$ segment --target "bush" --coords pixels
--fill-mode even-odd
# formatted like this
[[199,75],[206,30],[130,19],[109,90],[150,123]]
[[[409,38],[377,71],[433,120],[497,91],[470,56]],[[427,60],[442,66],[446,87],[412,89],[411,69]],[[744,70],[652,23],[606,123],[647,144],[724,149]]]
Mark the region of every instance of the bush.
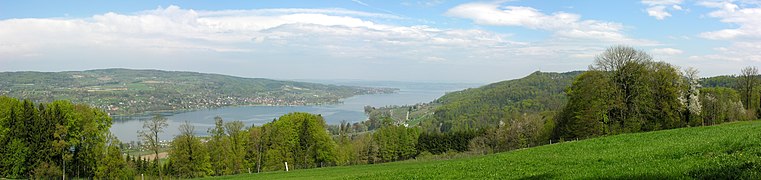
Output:
[[36,179],[54,179],[57,177],[61,177],[62,173],[61,168],[51,163],[43,162],[38,165],[33,171],[33,178]]

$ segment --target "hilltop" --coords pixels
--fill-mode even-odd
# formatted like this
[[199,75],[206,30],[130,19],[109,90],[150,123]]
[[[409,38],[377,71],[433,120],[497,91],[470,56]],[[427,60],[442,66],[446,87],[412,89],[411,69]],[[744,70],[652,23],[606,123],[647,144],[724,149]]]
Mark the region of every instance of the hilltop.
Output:
[[[560,109],[566,102],[565,90],[582,71],[559,72],[541,72],[537,71],[521,78],[497,82],[478,87],[448,93],[430,103],[425,103],[407,106],[401,106],[366,108],[366,113],[370,115],[370,120],[380,121],[387,117],[400,124],[405,123],[409,125],[420,125],[428,131],[444,132],[470,130],[493,127],[499,124],[501,120],[514,118],[525,113],[540,114],[546,118],[551,117],[556,109]],[[406,111],[410,112],[408,117]]]
[[78,103],[84,103],[103,109],[112,114],[125,115],[159,111],[171,111],[239,105],[305,105],[337,103],[343,98],[364,94],[381,93],[392,93],[397,89],[385,88],[373,88],[350,86],[342,86],[258,78],[244,78],[225,75],[175,71],[118,69],[100,69],[96,70],[56,72],[0,72],[0,95],[4,95],[31,100],[38,102],[50,102],[55,100],[66,99]]

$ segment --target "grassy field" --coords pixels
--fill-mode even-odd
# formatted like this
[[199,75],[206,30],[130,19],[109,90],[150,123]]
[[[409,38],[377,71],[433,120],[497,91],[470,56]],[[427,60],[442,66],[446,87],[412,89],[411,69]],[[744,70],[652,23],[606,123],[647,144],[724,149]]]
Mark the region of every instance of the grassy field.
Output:
[[561,143],[503,153],[448,160],[434,161],[411,160],[402,162],[380,164],[312,169],[218,177],[212,179],[559,179],[595,179],[599,178],[612,179],[717,179],[761,179],[761,120],[751,122],[738,122],[715,126],[677,129],[653,132],[619,135],[572,142]]

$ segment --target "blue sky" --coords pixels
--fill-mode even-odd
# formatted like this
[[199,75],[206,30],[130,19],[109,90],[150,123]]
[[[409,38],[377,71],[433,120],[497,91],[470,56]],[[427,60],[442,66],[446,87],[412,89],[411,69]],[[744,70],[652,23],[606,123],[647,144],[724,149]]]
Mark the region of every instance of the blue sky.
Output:
[[694,67],[701,71],[701,76],[736,74],[743,66],[761,66],[761,2],[748,0],[661,0],[617,1],[601,0],[579,1],[564,0],[548,1],[491,1],[407,0],[396,1],[364,0],[300,1],[33,1],[0,1],[0,71],[58,71],[106,68],[130,68],[192,71],[280,79],[349,79],[450,82],[491,82],[522,77],[533,71],[561,71],[583,70],[593,62],[595,55],[614,45],[627,45],[649,52],[656,60],[668,62],[683,68]]

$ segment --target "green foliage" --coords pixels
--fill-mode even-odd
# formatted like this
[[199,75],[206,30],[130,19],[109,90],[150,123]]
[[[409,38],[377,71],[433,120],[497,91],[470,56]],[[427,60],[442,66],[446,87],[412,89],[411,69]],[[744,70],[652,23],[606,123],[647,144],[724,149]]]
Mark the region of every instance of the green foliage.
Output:
[[38,164],[38,166],[33,170],[32,171],[32,178],[35,179],[41,179],[55,177],[61,177],[62,175],[62,169],[54,164],[51,164],[47,162],[45,162]]
[[[6,97],[0,97],[0,158],[0,177],[19,178],[33,177],[38,178],[46,178],[64,173],[68,176],[75,175],[82,177],[92,177],[96,175],[96,171],[101,167],[106,156],[107,148],[106,144],[108,131],[111,125],[111,118],[104,112],[86,105],[72,104],[67,101],[57,101],[47,104],[35,104],[27,100],[21,101]],[[58,170],[59,166],[62,170]]]
[[335,163],[336,145],[328,134],[326,125],[324,120],[321,116],[298,112],[284,115],[272,122],[262,126],[260,130],[251,130],[257,132],[248,134],[256,137],[250,137],[255,144],[256,149],[249,150],[249,152],[253,151],[249,157],[258,157],[254,161],[260,169],[265,171],[280,170],[285,170],[284,163],[289,161],[289,169],[300,169],[326,166]]
[[732,88],[736,87],[736,83],[738,80],[737,76],[723,75],[721,76],[709,77],[700,79],[700,83],[702,87],[721,87]]
[[609,78],[602,71],[588,71],[578,76],[568,91],[569,101],[559,115],[557,128],[555,133],[558,135],[555,139],[567,139],[593,137],[609,133],[611,129],[620,129],[620,124],[612,121],[608,113],[611,109],[615,100],[611,88],[613,85]]
[[578,77],[569,90],[569,101],[558,116],[558,124],[554,135],[556,139],[585,138],[609,134],[649,131],[682,127],[688,125],[681,115],[688,109],[683,99],[683,93],[688,92],[690,88],[689,84],[676,68],[666,62],[653,62],[651,57],[645,53],[629,47],[617,46],[609,49],[597,58],[592,70]]
[[359,154],[356,149],[358,145],[354,143],[346,132],[343,132],[338,135],[336,142],[337,143],[336,154],[336,165],[342,166],[343,165],[349,165],[358,164],[359,158]]
[[444,132],[470,131],[497,126],[500,121],[507,122],[511,119],[519,119],[523,113],[539,113],[544,111],[561,109],[565,102],[564,91],[580,72],[556,73],[535,72],[530,75],[521,79],[511,80],[491,84],[478,88],[449,93],[434,101],[441,104],[435,111],[434,120],[429,123],[424,123],[423,129]]
[[239,173],[243,172],[248,163],[245,157],[247,156],[246,145],[248,144],[249,134],[241,121],[225,122],[219,117],[215,117],[215,127],[208,130],[211,137],[206,145],[210,154],[211,165],[215,175],[223,175]]
[[127,164],[118,145],[121,143],[114,137],[109,137],[110,141],[107,146],[105,152],[105,157],[100,161],[96,171],[95,178],[100,179],[121,179],[130,178],[134,175],[128,173]]
[[289,169],[301,169],[339,165],[369,164],[403,160],[413,158],[418,154],[417,146],[420,133],[419,128],[409,128],[391,123],[383,123],[375,132],[352,132],[354,128],[348,123],[343,123],[334,130],[337,135],[332,138],[328,135],[325,123],[321,116],[304,113],[290,113],[260,127],[251,127],[248,131],[248,146],[245,154],[246,166],[256,170],[256,172],[285,170],[284,163],[288,161]]
[[179,127],[181,134],[178,135],[173,139],[169,158],[169,162],[171,169],[169,173],[182,178],[191,178],[202,177],[213,174],[210,158],[206,148],[202,143],[200,139],[193,134],[195,128],[187,122]]
[[2,162],[3,176],[10,178],[21,178],[26,176],[28,171],[27,167],[25,164],[29,155],[31,152],[27,145],[22,140],[14,138],[6,145],[4,145],[2,158]]
[[408,128],[401,126],[389,125],[391,126],[385,126],[377,130],[373,135],[373,142],[377,144],[378,149],[378,153],[377,155],[379,162],[386,162],[403,160],[415,157],[418,153],[416,147],[420,132],[417,128]]
[[761,76],[757,75],[753,76],[753,69],[749,67],[745,67],[739,76],[720,76],[705,78],[701,79],[701,84],[705,87],[721,87],[734,89],[738,95],[742,106],[746,109],[744,116],[748,118],[760,117],[761,111],[756,111],[757,108],[761,110],[761,91],[760,80]]
[[[411,105],[377,107],[366,106],[364,109],[365,114],[368,116],[368,120],[362,122],[352,127],[354,132],[371,131],[381,127],[384,122],[392,124],[412,126],[422,126],[432,128],[431,122],[432,124],[433,113],[440,104],[436,103],[417,103],[419,104]],[[429,132],[436,132],[434,129]],[[363,127],[367,127],[367,129],[362,129]]]
[[231,156],[229,139],[225,133],[224,128],[224,122],[222,118],[218,116],[214,118],[215,123],[214,127],[209,129],[208,132],[211,136],[209,140],[206,144],[210,157],[211,166],[214,173],[214,175],[223,175],[232,174],[233,170],[228,159]]
[[740,122],[711,126],[617,135],[579,141],[561,143],[502,153],[440,161],[430,160],[416,160],[370,165],[336,167],[279,172],[218,177],[210,179],[694,179],[758,179],[761,141],[761,120],[751,122]]
[[554,127],[551,114],[543,113],[544,115],[525,113],[517,119],[514,119],[507,123],[501,123],[501,125],[492,129],[487,129],[479,136],[467,143],[471,151],[478,153],[486,153],[507,151],[517,149],[537,146],[545,144],[549,141],[552,129],[543,129]]
[[434,154],[440,154],[452,150],[458,152],[463,152],[469,150],[468,143],[480,133],[472,131],[470,132],[463,132],[441,133],[433,133],[423,132],[419,137],[417,143],[417,150],[420,152],[428,152]]
[[[759,75],[758,69],[754,66],[749,66],[742,69],[741,73],[738,77],[737,82],[737,88],[741,97],[744,107],[749,111],[751,116],[755,117],[760,104],[759,100],[756,96],[758,95],[758,91],[757,87],[759,84]],[[761,113],[761,110],[757,112]]]
[[251,126],[248,131],[248,145],[247,145],[245,158],[250,162],[246,165],[248,168],[255,169],[255,172],[261,172],[261,167],[263,156],[265,142],[263,138],[263,128],[261,127]]
[[228,163],[231,169],[233,169],[233,173],[242,173],[245,165],[249,163],[245,159],[247,140],[247,136],[248,134],[242,121],[234,121],[225,123],[225,128],[226,136],[229,140],[229,153],[230,153],[227,157]]
[[744,120],[748,119],[745,108],[744,109],[742,103],[740,100],[740,95],[733,89],[721,87],[716,88],[702,88],[700,97],[703,109],[703,125],[710,125],[719,124],[725,122]]
[[676,128],[686,126],[686,121],[682,121],[681,112],[687,108],[685,104],[681,100],[682,93],[688,91],[689,87],[687,86],[688,82],[685,81],[677,68],[665,62],[655,62],[650,65],[649,80],[647,84],[652,95],[645,103],[652,103],[653,106],[649,106],[647,110],[644,110],[646,119],[642,130],[647,131]]

